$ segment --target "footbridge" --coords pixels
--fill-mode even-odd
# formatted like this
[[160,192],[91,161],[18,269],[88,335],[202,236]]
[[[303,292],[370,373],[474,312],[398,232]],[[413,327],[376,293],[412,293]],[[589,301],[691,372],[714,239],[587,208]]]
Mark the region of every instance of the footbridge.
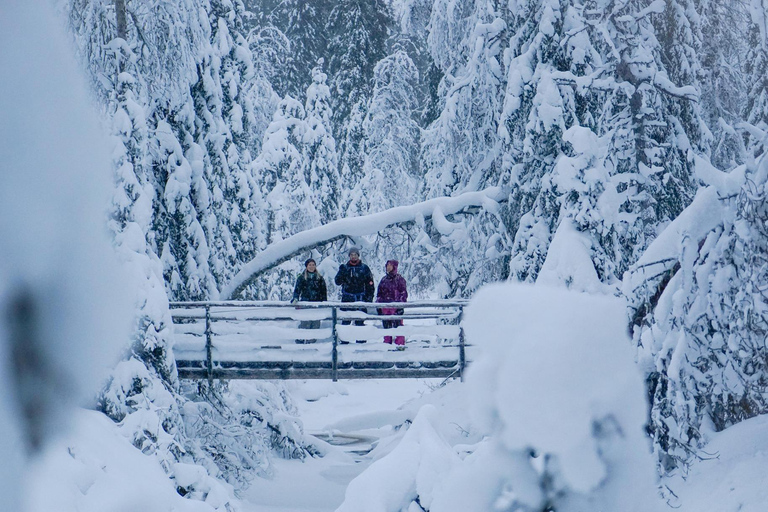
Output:
[[[211,382],[218,379],[332,379],[405,378],[463,378],[468,359],[462,319],[467,300],[437,300],[402,303],[348,303],[334,302],[289,304],[285,302],[269,301],[175,302],[170,303],[175,333],[174,354],[179,376],[183,379],[206,379]],[[384,336],[405,336],[406,348],[400,351],[394,345],[384,343]],[[402,314],[381,316],[376,313],[379,307],[402,309]],[[403,321],[404,325],[389,329],[383,329],[382,319]]]

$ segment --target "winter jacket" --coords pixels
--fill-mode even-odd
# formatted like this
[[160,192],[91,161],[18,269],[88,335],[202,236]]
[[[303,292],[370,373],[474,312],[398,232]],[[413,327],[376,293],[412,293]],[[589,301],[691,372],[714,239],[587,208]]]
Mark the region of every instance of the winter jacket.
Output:
[[[376,302],[406,302],[408,296],[405,279],[397,272],[398,264],[398,260],[389,260],[386,264],[392,264],[394,270],[390,273],[387,273],[381,280],[378,286],[377,297]],[[401,311],[393,308],[381,308],[380,314],[401,314]]]
[[341,287],[342,294],[341,299],[342,302],[372,302],[375,289],[373,276],[369,267],[360,261],[355,266],[349,262],[341,265],[335,277],[335,283]]
[[301,273],[297,279],[293,295],[293,300],[316,302],[327,300],[327,290],[324,278],[317,272],[311,273],[306,271]]

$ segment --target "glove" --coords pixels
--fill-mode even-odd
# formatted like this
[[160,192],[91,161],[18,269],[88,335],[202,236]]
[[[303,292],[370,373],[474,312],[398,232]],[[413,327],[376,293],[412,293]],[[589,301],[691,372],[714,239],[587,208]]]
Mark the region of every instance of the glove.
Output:
[[396,311],[396,315],[403,315],[404,313],[404,309],[400,308],[399,307]]
[[293,298],[291,301],[291,304],[295,304],[298,303],[298,299],[297,298]]

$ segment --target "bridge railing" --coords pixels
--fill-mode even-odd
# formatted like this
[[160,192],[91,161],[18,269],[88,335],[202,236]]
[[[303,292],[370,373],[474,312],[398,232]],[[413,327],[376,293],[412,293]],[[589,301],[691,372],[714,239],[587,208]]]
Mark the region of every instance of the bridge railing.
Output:
[[[180,378],[201,379],[329,379],[336,380],[346,378],[463,377],[467,362],[466,347],[462,323],[463,310],[468,301],[460,300],[439,300],[398,303],[383,303],[301,302],[296,304],[269,301],[171,302],[171,309],[175,332],[174,354]],[[382,343],[385,336],[405,336],[408,349],[399,352],[395,346]],[[404,325],[389,329],[382,329],[382,320],[404,320]],[[377,315],[378,308],[395,308],[404,311],[398,315]]]

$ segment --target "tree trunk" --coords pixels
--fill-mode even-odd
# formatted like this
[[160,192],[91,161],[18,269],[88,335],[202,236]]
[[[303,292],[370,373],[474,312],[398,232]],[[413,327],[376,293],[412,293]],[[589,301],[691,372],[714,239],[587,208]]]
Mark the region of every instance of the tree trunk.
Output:
[[117,37],[121,38],[125,40],[127,37],[127,30],[126,15],[125,0],[115,0],[116,20]]

